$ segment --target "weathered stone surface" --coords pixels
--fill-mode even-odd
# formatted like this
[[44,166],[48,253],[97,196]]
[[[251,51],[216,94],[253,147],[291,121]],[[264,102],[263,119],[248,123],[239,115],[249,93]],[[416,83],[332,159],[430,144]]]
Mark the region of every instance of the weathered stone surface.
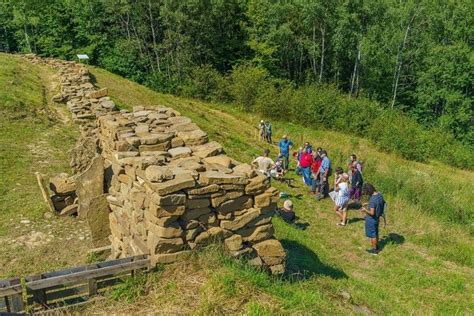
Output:
[[235,211],[251,208],[253,204],[253,200],[251,197],[247,196],[241,196],[241,197],[231,200],[227,201],[216,207],[216,211],[222,214],[226,214]]
[[217,155],[223,153],[223,150],[222,145],[217,142],[213,141],[210,142],[202,145],[194,146],[193,145],[192,149],[195,155],[201,158],[204,158]]
[[172,140],[171,139],[175,136],[171,133],[151,133],[149,134],[145,134],[138,139],[140,139],[140,143],[144,145],[154,145],[162,143],[165,143]]
[[179,137],[173,137],[175,138],[171,139],[171,148],[181,147],[185,145],[184,140]]
[[207,207],[203,208],[193,209],[187,209],[181,217],[183,220],[188,221],[194,220],[199,218],[199,217],[203,215],[208,214],[211,212],[211,209]]
[[93,159],[96,155],[98,150],[97,145],[97,139],[94,137],[80,137],[76,143],[74,148],[70,152],[70,165],[75,175],[76,174],[81,173],[85,171],[91,164]]
[[283,264],[278,264],[280,265],[274,265],[270,266],[270,270],[272,275],[279,275],[284,273],[285,272],[285,268]]
[[279,241],[275,239],[269,239],[264,241],[257,243],[252,246],[257,252],[259,256],[264,257],[285,257],[286,254],[284,249]]
[[150,202],[148,210],[153,216],[161,218],[162,217],[179,216],[184,214],[185,210],[185,206],[183,205],[175,206],[177,205],[167,206],[160,206],[154,203],[155,202]]
[[272,224],[268,224],[266,225],[249,228],[245,228],[238,231],[237,233],[242,236],[243,240],[244,241],[248,241],[254,243],[255,243],[268,239],[272,237],[274,233],[274,229]]
[[167,151],[170,147],[170,142],[168,141],[169,142],[160,143],[152,145],[140,145],[139,148],[138,147],[140,153],[146,152],[163,151]]
[[255,196],[255,206],[261,208],[267,207],[271,205],[273,203],[277,203],[279,197],[272,191],[268,192],[269,191],[266,191],[263,193]]
[[247,184],[248,180],[244,175],[227,174],[219,172],[211,171],[209,172],[205,172],[200,174],[199,182],[203,185],[218,184]]
[[89,205],[92,198],[100,196],[103,194],[104,186],[104,159],[100,156],[98,156],[93,159],[92,163],[88,169],[83,173],[78,176],[76,180],[77,188],[76,193],[79,199],[79,203],[78,214],[82,217],[86,217],[89,210]]
[[243,245],[242,242],[242,237],[239,235],[235,234],[230,237],[226,239],[225,240],[225,244],[226,248],[230,251],[237,251],[241,249]]
[[145,175],[148,180],[152,182],[162,182],[168,180],[172,180],[174,176],[172,170],[165,166],[150,165],[152,166],[147,167],[145,171]]
[[153,202],[160,206],[184,205],[185,205],[186,201],[186,195],[181,193],[178,194],[172,194],[163,196],[156,194],[152,194],[151,199]]
[[182,238],[161,238],[157,236],[150,232],[149,231],[147,239],[147,246],[150,250],[151,254],[159,254],[174,253],[182,250],[184,243]]
[[161,217],[157,217],[152,214],[152,212],[146,211],[144,213],[144,219],[156,225],[161,226],[166,226],[171,224],[177,221],[179,217],[180,216],[171,216]]
[[76,184],[75,179],[74,177],[70,177],[67,173],[61,173],[56,176],[50,179],[50,189],[58,195],[62,196],[74,194],[76,189]]
[[214,197],[211,198],[211,203],[213,207],[217,207],[226,201],[232,200],[242,196],[245,193],[242,191],[228,191],[230,192],[226,192],[225,194]]
[[103,98],[101,97],[106,97],[108,94],[108,89],[106,88],[101,88],[101,89],[91,92],[86,95],[87,98],[96,99]]
[[206,186],[187,190],[187,193],[191,195],[203,195],[217,192],[220,188],[219,185],[215,184],[210,185]]
[[186,200],[186,207],[190,209],[203,208],[209,207],[211,203],[209,199],[195,199],[191,200],[190,199]]
[[258,175],[257,177],[252,178],[248,184],[246,185],[245,190],[246,194],[252,195],[256,195],[265,191],[269,186],[269,182],[268,178],[262,175]]
[[249,223],[260,215],[260,210],[258,209],[248,209],[245,213],[232,219],[233,220],[223,220],[220,222],[220,226],[225,229],[233,231],[236,231],[244,227]]
[[230,168],[232,165],[232,161],[228,156],[224,155],[217,155],[219,156],[215,156],[204,158],[203,161],[204,162],[208,164],[216,164],[221,165],[226,168]]
[[180,158],[187,157],[191,155],[192,151],[189,147],[175,147],[177,148],[172,148],[168,150],[168,152],[171,156],[173,158]]
[[76,214],[78,209],[79,204],[71,204],[62,209],[59,215],[62,216],[68,216]]
[[206,143],[208,140],[208,134],[201,130],[194,130],[192,131],[179,131],[177,132],[177,136],[181,138],[184,142],[186,146],[200,145]]
[[109,208],[108,203],[106,199],[107,194],[102,194],[102,195],[91,198],[89,204],[89,209],[86,214],[89,227],[91,232],[92,242],[95,247],[99,247],[104,246],[108,243],[108,236],[110,235],[109,212]]
[[250,179],[256,176],[257,174],[255,170],[251,165],[247,164],[239,164],[233,168],[234,172],[237,173],[243,174],[247,176]]
[[150,232],[159,237],[166,238],[171,238],[182,237],[183,233],[183,231],[179,224],[176,222],[172,223],[169,225],[165,227],[156,225],[152,223],[148,222],[147,223],[147,228]]
[[181,190],[194,187],[196,183],[194,178],[190,175],[186,174],[178,175],[173,179],[160,183],[148,183],[149,187],[154,191],[160,195],[164,196]]

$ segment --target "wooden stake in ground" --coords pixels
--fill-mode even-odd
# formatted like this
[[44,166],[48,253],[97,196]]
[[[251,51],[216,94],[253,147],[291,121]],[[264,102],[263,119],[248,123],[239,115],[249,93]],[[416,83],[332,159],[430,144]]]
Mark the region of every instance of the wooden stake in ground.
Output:
[[51,212],[54,214],[56,213],[54,206],[50,197],[48,189],[41,174],[39,172],[35,172],[35,173],[37,180],[39,186],[44,199],[48,206]]

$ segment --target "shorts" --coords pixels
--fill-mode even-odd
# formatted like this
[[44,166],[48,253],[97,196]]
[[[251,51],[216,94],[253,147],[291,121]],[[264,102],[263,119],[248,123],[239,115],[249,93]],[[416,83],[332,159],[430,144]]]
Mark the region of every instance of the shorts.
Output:
[[379,231],[379,220],[375,219],[374,218],[370,216],[366,216],[365,221],[365,232],[367,237],[370,238],[377,238]]
[[354,187],[350,189],[350,195],[351,199],[356,200],[360,200],[361,196],[361,188],[357,187]]

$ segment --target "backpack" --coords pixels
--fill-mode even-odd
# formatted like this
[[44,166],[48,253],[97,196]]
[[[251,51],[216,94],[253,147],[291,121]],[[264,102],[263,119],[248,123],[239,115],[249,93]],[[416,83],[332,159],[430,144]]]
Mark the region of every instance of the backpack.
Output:
[[333,172],[332,171],[332,166],[329,166],[327,178],[328,176],[328,178],[331,177]]
[[377,209],[376,212],[376,218],[378,218],[382,217],[384,221],[384,229],[386,226],[386,213],[388,206],[387,202],[384,200],[383,206],[381,212],[377,212]]

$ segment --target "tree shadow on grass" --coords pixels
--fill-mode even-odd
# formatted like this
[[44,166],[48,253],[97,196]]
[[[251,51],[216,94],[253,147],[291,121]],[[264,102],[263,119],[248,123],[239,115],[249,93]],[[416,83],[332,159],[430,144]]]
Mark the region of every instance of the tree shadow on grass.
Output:
[[389,234],[385,236],[380,239],[378,245],[380,250],[383,250],[386,245],[391,245],[389,244],[398,245],[403,244],[405,241],[405,237],[396,233],[389,233]]
[[295,282],[308,279],[314,276],[327,276],[336,279],[347,278],[348,276],[341,270],[324,264],[312,250],[298,242],[292,240],[284,239],[280,240],[287,253],[285,280],[291,282]]

